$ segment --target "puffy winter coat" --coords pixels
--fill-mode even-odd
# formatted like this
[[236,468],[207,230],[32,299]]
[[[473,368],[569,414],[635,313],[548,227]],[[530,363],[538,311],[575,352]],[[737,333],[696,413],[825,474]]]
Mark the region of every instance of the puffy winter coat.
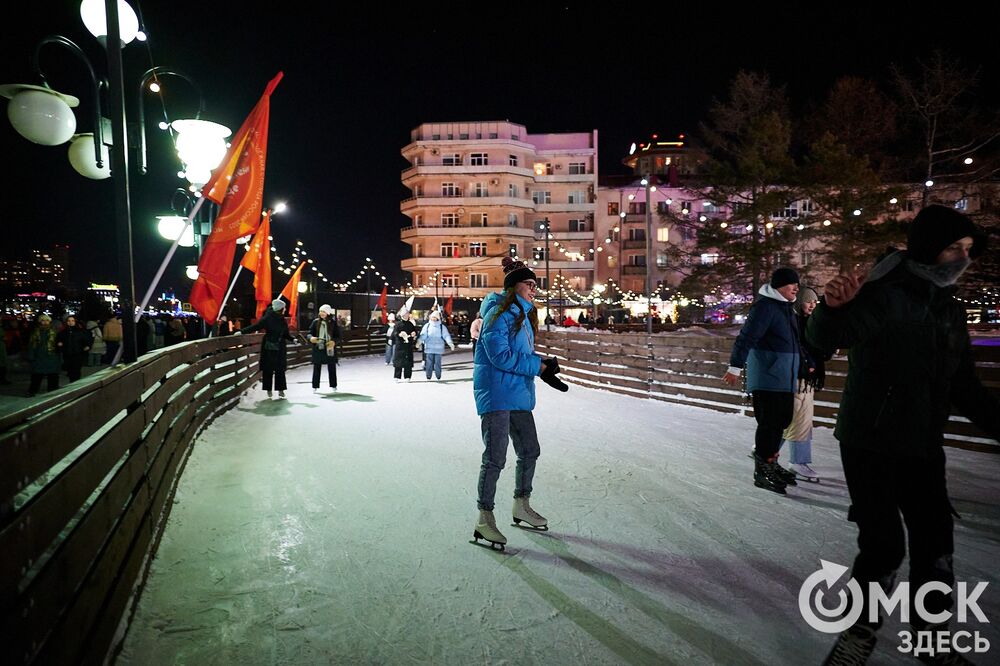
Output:
[[796,392],[800,353],[796,316],[792,302],[788,301],[769,284],[765,284],[759,291],[761,297],[751,307],[746,320],[735,342],[730,359],[730,366],[734,368],[747,368],[747,392],[751,393],[757,390],[786,392]]
[[[283,316],[269,307],[258,322],[240,330],[241,335],[251,333],[264,329],[265,335],[261,345],[260,369],[265,372],[284,371],[287,366],[287,342],[295,339],[290,335],[288,325]],[[277,347],[277,349],[270,349],[266,347]]]
[[[542,359],[534,353],[534,333],[526,316],[535,305],[518,296],[510,309],[498,316],[494,316],[502,301],[501,294],[494,293],[485,298],[480,310],[484,321],[474,357],[473,385],[478,415],[499,411],[511,411],[532,410],[535,405],[534,378],[539,374]],[[519,329],[514,328],[515,317],[522,312],[526,315]]]
[[[392,335],[393,345],[393,364],[394,368],[403,368],[412,367],[413,363],[413,348],[416,342],[416,328],[412,321],[399,319],[395,324]],[[409,340],[405,340],[399,335],[407,332]]]
[[107,344],[104,342],[102,330],[98,322],[91,320],[86,323],[86,329],[91,335],[93,340],[90,351],[91,354],[105,354],[107,350]]
[[445,345],[453,346],[453,342],[447,327],[441,322],[428,321],[422,328],[419,338],[419,342],[423,345],[424,352],[428,354],[443,354]]
[[36,374],[59,374],[62,364],[62,357],[59,349],[56,344],[57,335],[54,330],[38,327],[29,337],[27,356],[31,366],[31,373]]
[[339,325],[334,317],[328,316],[325,320],[318,318],[314,319],[310,326],[308,334],[310,340],[314,337],[321,338],[320,329],[325,323],[326,329],[326,338],[333,340],[335,344],[333,357],[326,352],[325,343],[313,343],[311,353],[311,362],[314,364],[323,364],[335,362],[339,353],[339,346],[341,342],[341,334]]
[[834,434],[845,446],[910,456],[925,457],[939,452],[951,405],[995,439],[1000,439],[1000,403],[987,392],[976,375],[964,309],[953,297],[956,287],[938,287],[908,271],[898,252],[874,268],[867,282],[852,301],[836,309],[820,303],[809,319],[806,333],[808,342],[821,349],[849,348],[849,368]]

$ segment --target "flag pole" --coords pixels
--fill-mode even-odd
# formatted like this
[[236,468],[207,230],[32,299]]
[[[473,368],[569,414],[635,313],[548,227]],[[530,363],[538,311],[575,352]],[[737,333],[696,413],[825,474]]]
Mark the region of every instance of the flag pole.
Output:
[[[234,288],[237,280],[243,269],[243,265],[240,264],[230,284],[226,294],[223,300],[218,314],[215,321],[218,322],[222,315],[225,307]],[[212,332],[210,332],[209,337],[212,337]],[[214,331],[214,325],[213,327],[213,333]]]
[[168,251],[149,287],[135,315],[135,321],[137,322],[144,311],[150,300],[177,248],[182,237],[187,229],[193,222],[194,217],[196,216],[205,200],[205,196],[201,196],[198,200],[189,214],[186,219],[184,228],[175,240]]

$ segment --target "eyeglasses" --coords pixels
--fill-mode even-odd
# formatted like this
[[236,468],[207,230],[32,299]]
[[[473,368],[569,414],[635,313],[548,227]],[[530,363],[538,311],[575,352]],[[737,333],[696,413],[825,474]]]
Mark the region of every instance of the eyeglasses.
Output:
[[522,284],[526,285],[528,288],[533,290],[537,289],[537,283],[534,281],[522,281]]

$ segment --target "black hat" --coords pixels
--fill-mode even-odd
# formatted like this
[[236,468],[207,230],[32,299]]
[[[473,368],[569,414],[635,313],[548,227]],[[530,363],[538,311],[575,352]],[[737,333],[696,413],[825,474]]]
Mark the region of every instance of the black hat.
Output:
[[770,286],[776,289],[792,284],[798,284],[800,280],[796,271],[791,268],[785,267],[780,267],[773,272],[770,281]]
[[907,255],[917,263],[926,264],[935,264],[940,253],[955,241],[965,237],[971,237],[974,243],[969,255],[974,259],[981,255],[985,249],[987,242],[986,235],[965,215],[952,208],[941,205],[931,205],[922,209],[913,220],[908,231]]
[[504,280],[504,288],[507,289],[512,287],[519,282],[527,280],[537,280],[536,275],[527,267],[523,261],[515,260],[507,255],[502,261],[502,264],[505,275]]

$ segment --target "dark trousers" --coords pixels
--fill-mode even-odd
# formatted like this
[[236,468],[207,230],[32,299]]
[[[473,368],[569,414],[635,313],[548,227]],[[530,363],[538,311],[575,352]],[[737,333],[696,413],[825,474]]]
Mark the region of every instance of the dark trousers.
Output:
[[[952,509],[946,487],[944,451],[939,448],[930,458],[919,458],[852,448],[841,443],[842,461],[851,501],[847,520],[857,523],[859,552],[854,562],[852,575],[861,585],[867,598],[869,581],[879,581],[888,595],[909,544],[911,623],[921,629],[924,625],[913,607],[913,598],[921,585],[930,581],[940,581],[952,587],[954,583],[952,556],[954,550]],[[925,605],[928,612],[937,613],[952,608],[952,596],[935,591],[927,595]]]
[[40,388],[43,376],[47,378],[47,390],[52,391],[57,390],[59,386],[59,376],[57,373],[39,374],[32,373],[30,383],[29,394],[33,395],[37,393]]
[[119,348],[121,343],[118,341],[106,341],[106,352],[103,358],[103,364],[110,364],[112,361]]
[[777,455],[782,439],[783,432],[792,421],[794,412],[794,394],[790,392],[782,392],[757,390],[753,392],[752,397],[755,418],[757,422],[757,427],[755,435],[755,455],[762,460],[769,461]]
[[475,357],[475,352],[478,340],[478,339],[473,338],[472,341],[472,348],[473,360]]
[[72,382],[80,379],[82,374],[82,368],[85,358],[84,356],[68,356],[65,358],[64,365],[70,382]]
[[262,370],[263,378],[263,389],[266,391],[272,391],[272,384],[276,390],[283,391],[287,389],[285,373],[285,369],[279,369],[275,370]]
[[320,383],[322,371],[322,367],[325,365],[328,369],[329,386],[333,388],[337,387],[336,363],[332,359],[329,361],[321,364],[317,363],[313,363],[312,387],[317,390],[320,386]]
[[412,365],[404,367],[394,367],[394,376],[397,380],[404,376],[407,379],[411,378],[412,374]]

